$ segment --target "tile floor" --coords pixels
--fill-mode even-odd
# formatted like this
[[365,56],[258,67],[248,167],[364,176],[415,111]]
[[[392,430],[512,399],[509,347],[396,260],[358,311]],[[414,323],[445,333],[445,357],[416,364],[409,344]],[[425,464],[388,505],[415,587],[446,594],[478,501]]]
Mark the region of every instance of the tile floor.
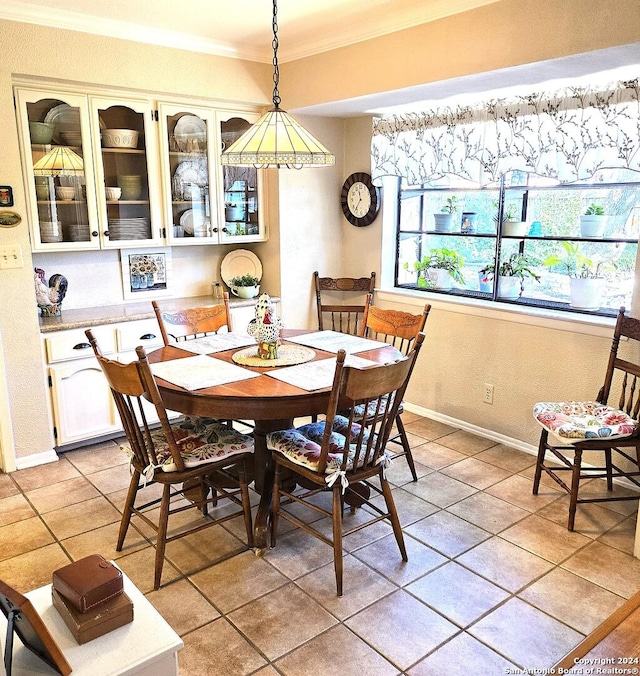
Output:
[[[538,496],[531,495],[534,457],[428,419],[405,413],[420,479],[413,484],[404,460],[398,460],[389,472],[410,558],[402,564],[390,527],[384,522],[355,533],[345,541],[345,594],[336,597],[331,549],[282,521],[277,547],[258,559],[242,542],[242,523],[232,521],[169,545],[161,590],[152,592],[153,549],[144,530],[130,529],[123,553],[115,552],[116,534],[129,477],[126,459],[113,441],[66,452],[57,463],[0,476],[0,578],[24,592],[50,582],[52,570],[95,551],[117,562],[185,641],[178,658],[182,676],[257,674],[368,676],[394,674],[447,676],[504,674],[508,668],[541,669],[552,665],[640,588],[640,560],[632,557],[636,501],[579,507],[575,533],[566,531],[567,497],[546,480]],[[347,520],[361,519],[361,510]]]

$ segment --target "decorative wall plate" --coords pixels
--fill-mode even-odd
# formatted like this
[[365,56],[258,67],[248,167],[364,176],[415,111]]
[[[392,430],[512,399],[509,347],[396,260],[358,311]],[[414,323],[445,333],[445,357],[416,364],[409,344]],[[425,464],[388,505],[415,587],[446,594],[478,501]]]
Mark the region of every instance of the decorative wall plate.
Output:
[[251,251],[242,249],[238,249],[231,252],[224,258],[221,264],[221,276],[224,282],[229,286],[231,281],[234,277],[241,276],[249,274],[261,280],[263,271],[261,263],[258,257]]

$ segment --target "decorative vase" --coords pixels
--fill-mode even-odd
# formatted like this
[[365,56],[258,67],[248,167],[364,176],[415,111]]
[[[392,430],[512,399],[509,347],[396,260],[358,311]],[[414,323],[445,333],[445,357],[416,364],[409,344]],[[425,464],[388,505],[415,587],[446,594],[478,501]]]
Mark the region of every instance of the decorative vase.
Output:
[[605,215],[580,215],[580,228],[581,236],[587,238],[595,238],[602,237],[604,232],[608,217]]
[[445,213],[437,213],[433,214],[435,223],[435,232],[452,232],[454,224],[453,218],[453,214]]
[[258,355],[261,359],[266,360],[272,360],[278,358],[278,353],[279,341],[258,341]]
[[449,290],[452,286],[452,279],[448,270],[439,268],[428,268],[427,274],[435,289],[444,290]]
[[498,277],[498,297],[508,299],[516,299],[520,297],[521,291],[521,281],[520,277],[508,276],[501,276]]
[[601,306],[605,280],[602,278],[572,278],[570,280],[570,307],[583,310],[598,310]]

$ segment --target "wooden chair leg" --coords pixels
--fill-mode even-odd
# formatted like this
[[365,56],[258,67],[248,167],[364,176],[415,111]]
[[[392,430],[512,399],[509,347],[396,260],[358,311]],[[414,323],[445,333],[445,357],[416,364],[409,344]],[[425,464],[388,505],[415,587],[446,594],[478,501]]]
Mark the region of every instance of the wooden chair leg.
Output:
[[411,472],[414,483],[418,480],[413,457],[412,454],[409,441],[400,415],[397,415],[396,420],[396,424],[405,456]]
[[239,483],[241,494],[241,499],[248,546],[253,548],[253,531],[251,510],[251,506],[249,496],[248,485],[246,479],[245,460],[239,466]]
[[210,487],[206,482],[204,477],[201,477],[200,482],[200,499],[202,503],[201,512],[202,510],[203,516],[208,516],[208,503],[207,501],[210,489]]
[[582,450],[580,448],[576,448],[573,464],[569,511],[568,526],[568,531],[573,531],[574,527],[577,504],[581,467]]
[[613,483],[612,479],[613,475],[612,460],[612,449],[609,448],[604,450],[605,456],[605,460],[607,489],[609,491],[613,491]]
[[403,561],[408,561],[408,558],[404,541],[402,529],[389,483],[383,475],[380,475],[380,481],[387,510],[390,514],[390,518],[394,533]]
[[280,466],[274,458],[275,469],[274,473],[273,494],[271,512],[271,529],[270,546],[273,548],[276,544],[277,533],[279,520],[280,502],[280,494],[279,490],[280,484]]
[[333,534],[334,564],[334,568],[336,580],[337,593],[338,597],[343,595],[343,564],[342,541],[342,499],[340,482],[337,480],[332,489],[332,512]]
[[126,536],[133,512],[133,508],[139,487],[140,473],[134,469],[131,478],[128,490],[122,517],[119,532],[116,548],[116,551],[122,551],[123,544]]
[[163,488],[163,493],[161,502],[156,543],[155,571],[154,582],[154,590],[159,589],[160,585],[166,544],[166,540],[170,502],[171,484],[165,484]]
[[539,486],[545,458],[547,439],[548,441],[548,431],[543,430],[540,438],[538,450],[536,466],[533,485],[533,494],[537,495],[539,491]]

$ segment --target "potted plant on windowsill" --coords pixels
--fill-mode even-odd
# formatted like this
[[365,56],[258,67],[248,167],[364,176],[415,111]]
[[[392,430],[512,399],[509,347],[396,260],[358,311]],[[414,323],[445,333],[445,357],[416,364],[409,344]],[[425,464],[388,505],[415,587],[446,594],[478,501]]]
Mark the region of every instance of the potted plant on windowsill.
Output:
[[458,209],[457,200],[456,195],[448,197],[445,204],[442,208],[440,213],[434,214],[435,228],[435,232],[453,232],[454,220],[453,218]]
[[575,309],[586,310],[598,310],[601,306],[606,280],[605,273],[615,269],[616,265],[611,261],[601,258],[589,258],[580,252],[579,243],[575,242],[564,241],[560,243],[565,251],[563,255],[552,254],[544,261],[545,267],[560,267],[561,271],[570,277],[570,306]]
[[[512,253],[508,258],[501,262],[498,268],[498,297],[510,299],[516,299],[520,297],[524,291],[525,278],[531,278],[540,283],[540,277],[532,268],[538,261],[524,254]],[[492,278],[495,274],[495,264],[489,264],[480,270],[479,274]]]
[[230,281],[229,285],[232,293],[241,298],[253,298],[258,295],[260,280],[256,277],[250,274],[245,274],[245,275],[233,277]]
[[[448,290],[452,288],[452,280],[464,285],[465,281],[460,269],[464,266],[464,258],[455,251],[444,248],[430,249],[430,253],[421,260],[414,263],[413,268],[418,274],[417,285],[422,288],[432,288],[440,290]],[[409,269],[409,265],[405,262],[404,269]]]
[[[529,227],[527,221],[521,221],[517,212],[517,208],[506,204],[503,213],[502,227],[501,231],[503,236],[513,236],[524,237],[528,232]],[[498,215],[493,219],[498,225]],[[494,205],[497,209],[500,206],[495,201]]]
[[586,210],[584,214],[580,216],[580,228],[581,236],[587,238],[593,238],[602,237],[606,225],[607,219],[603,207],[593,202]]

